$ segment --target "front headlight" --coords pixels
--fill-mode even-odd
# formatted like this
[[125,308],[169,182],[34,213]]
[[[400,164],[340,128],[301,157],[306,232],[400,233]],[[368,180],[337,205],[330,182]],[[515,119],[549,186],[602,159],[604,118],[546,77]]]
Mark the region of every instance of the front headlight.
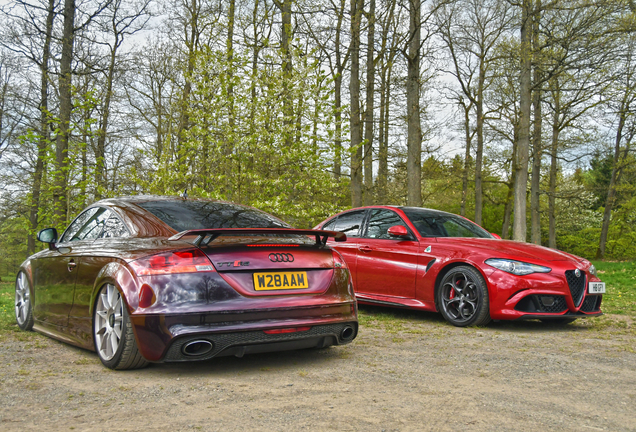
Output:
[[533,264],[513,260],[492,258],[485,261],[485,263],[493,267],[506,272],[517,275],[526,275],[534,273],[547,273],[551,271],[551,268]]
[[595,276],[597,276],[597,271],[594,265],[593,264],[589,267],[588,272],[591,274]]

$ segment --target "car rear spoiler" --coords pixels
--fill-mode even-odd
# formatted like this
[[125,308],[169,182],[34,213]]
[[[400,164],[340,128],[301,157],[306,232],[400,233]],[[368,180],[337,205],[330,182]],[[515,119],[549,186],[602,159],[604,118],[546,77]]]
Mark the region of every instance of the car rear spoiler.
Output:
[[329,237],[333,237],[336,242],[343,242],[347,240],[346,233],[322,230],[304,229],[276,228],[217,228],[215,229],[203,229],[187,230],[176,234],[168,239],[173,241],[181,239],[185,236],[196,235],[197,237],[193,243],[195,246],[206,245],[221,235],[236,235],[267,234],[276,235],[285,234],[314,236],[316,240],[316,245],[325,245]]

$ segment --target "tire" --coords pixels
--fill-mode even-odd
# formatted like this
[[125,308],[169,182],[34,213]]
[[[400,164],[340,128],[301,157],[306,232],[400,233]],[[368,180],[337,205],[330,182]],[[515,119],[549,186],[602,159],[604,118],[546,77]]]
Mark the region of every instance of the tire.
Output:
[[444,276],[437,291],[436,300],[438,309],[446,320],[455,326],[461,327],[472,326],[484,326],[491,321],[489,310],[489,298],[487,286],[485,280],[477,270],[469,266],[459,266],[451,269]]
[[15,308],[16,322],[20,329],[27,331],[31,330],[34,324],[30,285],[27,275],[23,272],[20,271],[16,279],[15,296]]
[[118,289],[113,284],[106,284],[101,289],[97,297],[93,317],[93,330],[95,349],[104,366],[112,369],[120,370],[144,368],[150,363],[142,357],[138,349],[126,306]]
[[566,325],[575,321],[576,321],[576,318],[557,318],[549,319],[551,318],[548,318],[544,319],[540,319],[540,321],[546,324],[551,324],[557,326],[559,326]]

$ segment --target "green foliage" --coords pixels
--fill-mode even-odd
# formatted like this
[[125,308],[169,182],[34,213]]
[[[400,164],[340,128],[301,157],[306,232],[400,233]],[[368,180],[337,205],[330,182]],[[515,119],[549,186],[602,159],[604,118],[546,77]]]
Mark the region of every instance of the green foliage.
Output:
[[[345,180],[337,180],[328,172],[329,160],[324,156],[328,149],[326,138],[321,135],[327,129],[329,120],[326,96],[328,92],[320,70],[305,57],[294,57],[295,68],[291,83],[286,86],[283,71],[275,67],[253,74],[246,59],[236,53],[230,64],[224,53],[208,49],[198,54],[193,75],[193,97],[188,109],[188,116],[192,126],[185,132],[183,141],[173,154],[166,152],[150,180],[139,178],[142,188],[152,193],[167,194],[181,193],[187,189],[190,196],[212,197],[251,205],[274,214],[298,227],[309,227],[340,209],[341,203],[346,202],[348,189]],[[294,119],[285,118],[285,105],[289,100],[294,104]]]

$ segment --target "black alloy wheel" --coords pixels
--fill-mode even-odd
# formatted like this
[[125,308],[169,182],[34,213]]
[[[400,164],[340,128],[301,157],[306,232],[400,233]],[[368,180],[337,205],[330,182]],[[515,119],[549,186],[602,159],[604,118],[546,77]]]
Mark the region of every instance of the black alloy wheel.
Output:
[[438,309],[449,323],[459,327],[472,326],[482,326],[488,324],[491,320],[489,312],[489,297],[486,282],[480,273],[471,266],[459,266],[451,269],[443,278],[437,292],[436,301]]

